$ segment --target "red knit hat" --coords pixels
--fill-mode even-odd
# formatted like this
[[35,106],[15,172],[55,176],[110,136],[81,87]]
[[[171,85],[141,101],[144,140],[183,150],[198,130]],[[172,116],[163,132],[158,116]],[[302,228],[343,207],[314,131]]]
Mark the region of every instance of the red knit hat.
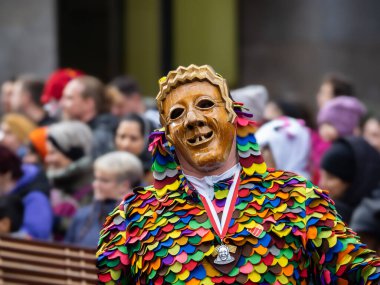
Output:
[[53,99],[58,101],[61,99],[63,92],[64,88],[69,81],[79,76],[85,74],[81,71],[70,68],[62,68],[64,69],[59,69],[52,73],[46,83],[44,89],[43,93],[41,97],[41,101],[44,105]]

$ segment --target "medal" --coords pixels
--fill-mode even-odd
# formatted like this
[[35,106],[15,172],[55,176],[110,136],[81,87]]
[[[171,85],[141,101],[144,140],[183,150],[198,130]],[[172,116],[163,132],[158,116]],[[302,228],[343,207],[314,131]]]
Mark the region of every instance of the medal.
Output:
[[229,192],[227,198],[225,208],[223,212],[221,223],[220,221],[212,202],[209,198],[202,196],[201,197],[202,202],[205,208],[207,214],[216,233],[221,239],[222,243],[216,247],[214,253],[217,257],[214,261],[215,264],[222,265],[228,264],[234,261],[235,259],[230,253],[234,253],[236,250],[236,246],[227,245],[223,243],[226,234],[231,220],[238,194],[238,191],[240,183],[240,172],[236,172],[233,183],[231,186],[232,191]]
[[215,255],[217,255],[217,257],[214,261],[215,264],[222,264],[220,265],[228,264],[234,261],[236,259],[232,256],[231,256],[230,252],[233,252],[233,254],[236,250],[236,246],[226,245],[222,243],[222,244],[217,246],[214,252]]

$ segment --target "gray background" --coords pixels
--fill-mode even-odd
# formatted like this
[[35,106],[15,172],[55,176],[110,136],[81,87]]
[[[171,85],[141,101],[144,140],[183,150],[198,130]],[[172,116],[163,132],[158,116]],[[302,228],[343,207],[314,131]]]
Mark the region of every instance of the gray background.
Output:
[[41,77],[46,77],[57,66],[57,48],[56,33],[55,0],[0,0],[0,83],[12,76],[27,73],[34,73]]

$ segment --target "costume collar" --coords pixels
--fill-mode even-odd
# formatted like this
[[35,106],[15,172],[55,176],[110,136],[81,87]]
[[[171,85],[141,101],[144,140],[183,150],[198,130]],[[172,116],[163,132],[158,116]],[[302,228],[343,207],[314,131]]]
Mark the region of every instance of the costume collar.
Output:
[[222,180],[224,180],[233,176],[240,175],[241,167],[239,163],[238,163],[225,172],[221,174],[217,175],[204,176],[203,178],[198,178],[193,176],[187,175],[183,172],[185,179],[187,179],[199,194],[205,197],[208,197],[211,201],[214,197],[214,184]]

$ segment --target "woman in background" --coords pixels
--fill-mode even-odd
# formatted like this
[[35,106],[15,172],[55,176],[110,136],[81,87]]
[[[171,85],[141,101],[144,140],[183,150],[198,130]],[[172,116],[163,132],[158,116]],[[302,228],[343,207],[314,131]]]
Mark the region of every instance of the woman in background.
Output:
[[25,156],[28,151],[27,146],[29,142],[29,134],[38,127],[29,119],[23,115],[15,113],[9,113],[4,116],[1,121],[0,130],[0,144],[5,146],[11,150],[21,158]]
[[133,188],[140,185],[143,174],[143,169],[140,160],[133,154],[126,152],[116,151],[104,155],[98,158],[94,163],[94,178],[93,185],[94,199],[92,203],[79,209],[73,220],[65,238],[66,242],[72,243],[83,246],[96,248],[99,238],[99,233],[107,216],[120,202],[127,193],[131,193]]
[[53,187],[51,195],[51,200],[55,217],[54,230],[55,238],[59,240],[63,238],[72,217],[80,206],[88,205],[92,200],[92,190],[91,186],[92,178],[92,160],[91,155],[93,142],[93,138],[91,130],[86,124],[78,121],[66,121],[54,124],[48,127],[48,134],[46,146],[47,152],[45,159],[47,175]]
[[153,177],[151,171],[151,156],[148,150],[149,138],[150,133],[153,131],[154,127],[151,121],[143,116],[138,114],[131,114],[121,119],[117,128],[115,139],[115,146],[118,151],[126,151],[138,156],[141,161],[143,165],[145,175],[144,182],[149,186],[153,181]]

